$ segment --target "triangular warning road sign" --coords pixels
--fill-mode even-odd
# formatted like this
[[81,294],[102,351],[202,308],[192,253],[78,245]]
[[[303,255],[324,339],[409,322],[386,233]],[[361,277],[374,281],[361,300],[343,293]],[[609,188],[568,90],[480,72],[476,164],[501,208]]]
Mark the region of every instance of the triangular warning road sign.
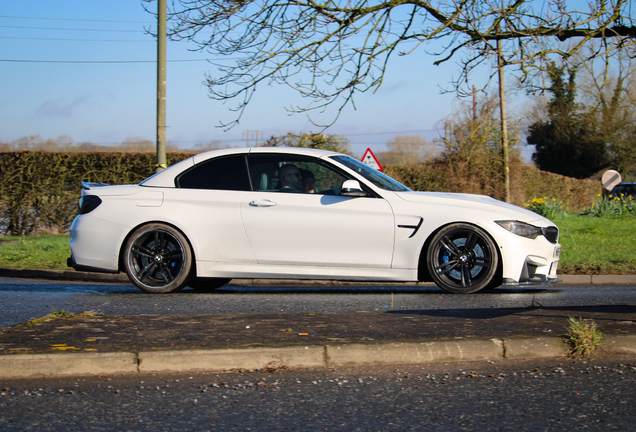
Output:
[[373,153],[370,148],[367,148],[367,149],[362,159],[362,162],[379,171],[383,171],[382,167]]

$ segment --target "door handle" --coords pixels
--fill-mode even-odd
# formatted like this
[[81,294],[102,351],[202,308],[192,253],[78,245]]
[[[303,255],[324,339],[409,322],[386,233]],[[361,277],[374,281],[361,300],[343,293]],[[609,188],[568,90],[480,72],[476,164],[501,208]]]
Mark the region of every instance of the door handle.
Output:
[[270,207],[275,206],[278,204],[276,203],[266,199],[262,199],[260,200],[255,200],[250,202],[249,204],[250,206],[261,207]]

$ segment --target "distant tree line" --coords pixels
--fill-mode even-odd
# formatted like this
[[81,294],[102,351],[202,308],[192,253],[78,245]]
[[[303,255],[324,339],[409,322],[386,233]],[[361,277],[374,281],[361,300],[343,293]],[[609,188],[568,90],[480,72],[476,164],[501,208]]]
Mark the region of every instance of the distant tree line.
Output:
[[[56,138],[49,138],[45,139],[38,135],[32,135],[19,138],[15,140],[8,142],[0,140],[0,152],[19,151],[29,150],[34,151],[65,152],[152,152],[156,151],[156,146],[155,142],[147,139],[135,137],[130,137],[118,144],[106,145],[87,142],[75,142],[72,137],[65,135],[61,135]],[[168,141],[166,145],[167,151],[172,152],[188,151],[193,152],[201,152],[205,151],[231,147],[230,145],[222,141],[215,140],[215,141],[204,142],[195,144],[192,148],[181,148],[178,143]]]
[[[588,178],[606,169],[611,168],[618,170],[625,179],[633,179],[636,175],[636,93],[634,86],[636,82],[630,66],[619,70],[617,74],[609,78],[595,74],[590,65],[566,68],[558,66],[553,63],[548,69],[550,99],[542,103],[537,110],[537,119],[529,126],[527,143],[537,146],[532,159],[539,169],[575,178]],[[578,67],[583,71],[582,86],[577,87]]]

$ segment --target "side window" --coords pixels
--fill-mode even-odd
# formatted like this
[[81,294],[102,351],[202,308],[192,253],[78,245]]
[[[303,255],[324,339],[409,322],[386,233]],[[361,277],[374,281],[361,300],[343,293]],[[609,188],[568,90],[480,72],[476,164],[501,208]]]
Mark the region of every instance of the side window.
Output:
[[176,180],[176,186],[182,188],[220,190],[247,191],[251,189],[246,167],[245,156],[241,155],[239,156],[234,156],[214,158],[198,164],[180,175]]
[[[249,171],[255,191],[309,193],[334,195],[339,194],[341,185],[348,177],[341,172],[319,160],[307,157],[277,154],[257,155],[248,155]],[[287,178],[288,182],[281,178],[281,173],[283,178],[287,174],[291,174],[294,178]],[[297,178],[294,173],[300,173]]]

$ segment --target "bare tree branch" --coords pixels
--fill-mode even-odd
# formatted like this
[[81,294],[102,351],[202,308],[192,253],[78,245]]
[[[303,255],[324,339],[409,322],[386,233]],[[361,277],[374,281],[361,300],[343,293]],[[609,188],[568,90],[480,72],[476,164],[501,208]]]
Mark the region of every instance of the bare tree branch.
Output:
[[288,109],[292,112],[322,111],[334,104],[339,106],[334,122],[344,106],[354,103],[356,94],[377,90],[382,84],[392,57],[422,50],[437,57],[434,65],[454,60],[459,62],[460,76],[451,83],[453,91],[462,92],[474,68],[492,61],[498,40],[504,42],[503,63],[518,72],[519,82],[530,87],[546,58],[559,58],[566,62],[596,39],[604,42],[585,54],[592,58],[625,52],[633,57],[636,32],[629,0],[591,0],[581,11],[582,2],[573,0],[378,0],[374,1],[356,0],[173,0],[170,10],[170,37],[175,40],[189,40],[196,44],[197,50],[208,52],[217,70],[205,77],[212,99],[237,101],[237,119],[223,126],[230,127],[237,123],[257,88],[263,85],[285,84],[308,99],[306,104]]

